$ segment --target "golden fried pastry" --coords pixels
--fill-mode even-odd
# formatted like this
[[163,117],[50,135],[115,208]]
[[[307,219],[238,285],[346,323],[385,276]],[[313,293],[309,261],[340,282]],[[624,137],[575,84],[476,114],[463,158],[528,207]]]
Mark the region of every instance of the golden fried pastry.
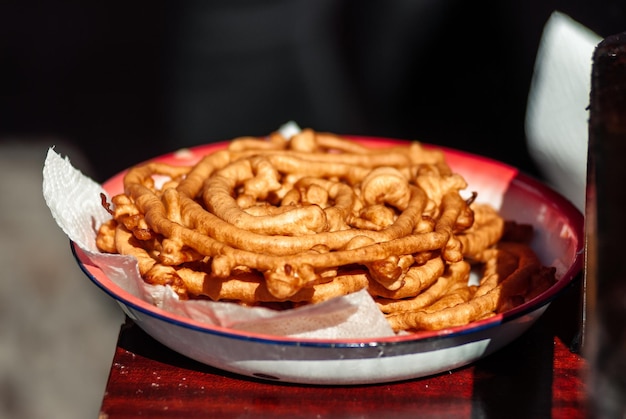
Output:
[[[554,282],[554,271],[542,266],[526,243],[506,243],[501,240],[508,225],[492,206],[474,203],[475,192],[470,199],[463,199],[460,192],[468,186],[465,180],[449,168],[441,151],[429,149],[416,142],[374,149],[336,135],[305,129],[288,140],[276,131],[266,138],[242,137],[231,141],[228,148],[208,155],[193,166],[175,166],[162,163],[148,163],[131,168],[124,177],[124,192],[103,203],[113,218],[101,226],[97,239],[99,250],[137,257],[142,278],[149,283],[171,286],[181,299],[206,298],[250,305],[274,303],[312,304],[367,288],[395,330],[437,329],[464,324],[488,316],[523,301]],[[481,284],[471,287],[468,282],[470,270],[481,271]],[[156,176],[169,180],[157,187]]]

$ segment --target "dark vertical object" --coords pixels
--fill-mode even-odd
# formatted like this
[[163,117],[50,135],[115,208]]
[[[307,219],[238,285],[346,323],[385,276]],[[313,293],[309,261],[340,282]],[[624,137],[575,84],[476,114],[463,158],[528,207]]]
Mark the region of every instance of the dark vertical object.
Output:
[[593,416],[601,418],[626,418],[626,262],[624,264],[626,227],[626,32],[605,38],[597,47],[593,57],[590,106],[588,183],[586,225],[587,230],[586,311],[586,333],[584,345],[590,364],[589,386]]

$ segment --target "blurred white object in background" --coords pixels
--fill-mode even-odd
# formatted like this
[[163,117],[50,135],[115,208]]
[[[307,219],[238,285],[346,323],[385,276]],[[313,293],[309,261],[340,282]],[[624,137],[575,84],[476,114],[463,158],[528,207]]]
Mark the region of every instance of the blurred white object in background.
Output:
[[70,249],[68,238],[54,221],[42,195],[42,168],[47,149],[53,144],[59,152],[66,153],[78,167],[89,172],[89,163],[78,149],[70,143],[56,138],[4,138],[0,139],[0,259],[2,270],[0,276],[0,418],[22,419],[39,418],[93,418],[98,416],[120,327],[124,318],[119,306],[89,281],[77,266]]
[[593,51],[602,38],[568,16],[555,11],[545,25],[535,63],[534,73],[529,95],[526,113],[526,134],[530,153],[550,185],[567,198],[581,211],[585,209],[588,136],[588,111]]

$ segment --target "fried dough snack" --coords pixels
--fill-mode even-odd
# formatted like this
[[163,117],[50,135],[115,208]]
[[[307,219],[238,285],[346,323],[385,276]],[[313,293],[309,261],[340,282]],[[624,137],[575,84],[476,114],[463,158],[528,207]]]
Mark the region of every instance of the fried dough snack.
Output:
[[[153,162],[131,168],[124,177],[124,192],[103,203],[113,218],[98,229],[97,244],[101,251],[135,256],[142,276],[147,283],[171,286],[181,299],[206,298],[249,305],[284,303],[285,307],[315,303],[368,288],[395,331],[436,329],[463,324],[490,316],[538,294],[554,282],[554,269],[543,268],[527,243],[503,243],[501,239],[508,225],[491,206],[475,203],[476,192],[464,199],[460,194],[467,186],[466,181],[449,168],[441,151],[429,149],[416,142],[374,149],[336,135],[305,129],[288,140],[276,131],[266,138],[242,137],[231,141],[228,148],[209,154],[194,166],[176,166]],[[471,269],[483,269],[479,286],[467,285]],[[167,178],[165,184],[158,186],[155,178]]]

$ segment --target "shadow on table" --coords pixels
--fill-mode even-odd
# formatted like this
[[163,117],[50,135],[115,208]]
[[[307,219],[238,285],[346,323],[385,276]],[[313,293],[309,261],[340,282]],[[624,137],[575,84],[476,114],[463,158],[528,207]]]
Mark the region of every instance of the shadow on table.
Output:
[[[554,340],[558,339],[573,352],[578,353],[580,340],[581,286],[581,278],[577,278],[563,293],[560,297],[553,301],[542,318],[515,342],[474,364],[473,417],[496,417],[494,411],[500,414],[504,411],[510,411],[509,418],[550,417],[553,404],[554,365]],[[529,392],[533,392],[533,397],[529,397]]]

